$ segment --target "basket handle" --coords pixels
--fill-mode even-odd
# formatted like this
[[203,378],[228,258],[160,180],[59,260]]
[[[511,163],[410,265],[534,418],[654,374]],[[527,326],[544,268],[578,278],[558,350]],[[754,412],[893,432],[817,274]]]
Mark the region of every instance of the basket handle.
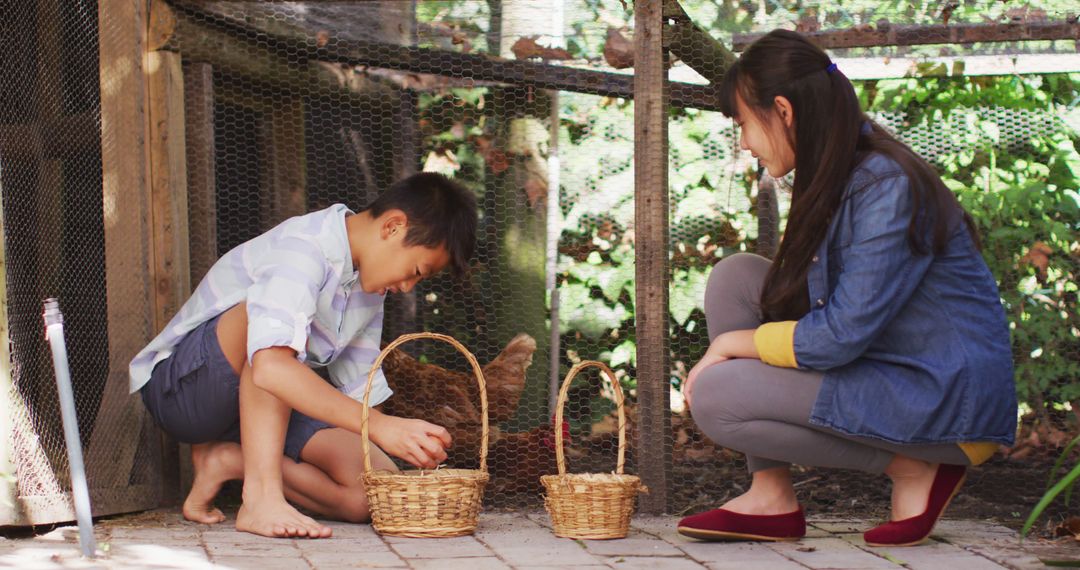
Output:
[[566,475],[566,464],[563,443],[563,414],[569,388],[572,381],[581,370],[591,367],[599,368],[608,378],[613,390],[618,413],[618,429],[619,433],[618,454],[616,473],[623,474],[624,470],[626,443],[626,423],[624,405],[624,396],[620,384],[612,370],[604,363],[597,361],[586,360],[580,362],[571,368],[564,379],[560,389],[556,406],[555,424],[553,427],[555,434],[556,456],[559,475]]
[[486,382],[481,368],[472,354],[460,342],[449,336],[436,333],[421,332],[402,335],[385,347],[380,353],[369,371],[367,383],[365,387],[361,420],[361,431],[363,455],[363,474],[368,474],[373,470],[370,455],[369,431],[370,395],[374,377],[391,350],[406,342],[419,339],[432,339],[439,340],[449,343],[465,356],[472,367],[479,386],[479,392],[481,403],[482,435],[480,450],[480,470],[486,473],[489,435],[488,414],[488,404],[486,390]]

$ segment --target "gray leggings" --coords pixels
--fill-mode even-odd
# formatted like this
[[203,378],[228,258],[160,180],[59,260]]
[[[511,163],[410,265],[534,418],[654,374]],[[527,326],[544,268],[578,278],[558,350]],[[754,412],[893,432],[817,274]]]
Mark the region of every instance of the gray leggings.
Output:
[[[930,462],[966,465],[971,462],[957,444],[895,444],[875,439],[850,436],[808,422],[822,382],[822,372],[775,367],[754,359],[733,359],[705,369],[695,383],[691,409],[696,423],[709,438],[719,445],[746,453],[749,472],[795,464],[810,466],[854,469],[877,473],[883,472],[896,453]],[[709,276],[705,297],[705,310],[710,341],[727,331],[757,328],[762,322],[759,307],[760,291],[771,262],[757,255],[737,253],[718,262]]]

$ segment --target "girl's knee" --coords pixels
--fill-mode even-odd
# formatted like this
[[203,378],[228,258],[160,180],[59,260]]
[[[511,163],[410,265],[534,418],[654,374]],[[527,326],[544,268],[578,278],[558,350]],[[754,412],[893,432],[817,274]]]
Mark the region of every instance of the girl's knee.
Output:
[[709,277],[708,288],[729,286],[745,280],[763,271],[767,272],[770,262],[766,259],[755,254],[747,253],[737,253],[723,258],[714,265]]
[[695,383],[691,405],[693,417],[720,423],[738,421],[739,402],[748,397],[753,397],[752,387],[748,381],[748,361],[743,359],[733,359],[714,365],[702,370]]

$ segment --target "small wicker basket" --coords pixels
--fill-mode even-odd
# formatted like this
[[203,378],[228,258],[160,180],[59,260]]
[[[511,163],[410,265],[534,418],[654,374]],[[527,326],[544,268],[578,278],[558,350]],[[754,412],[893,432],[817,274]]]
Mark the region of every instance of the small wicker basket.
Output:
[[[489,436],[486,384],[482,371],[474,357],[467,349],[452,337],[431,333],[415,333],[401,336],[384,348],[371,368],[364,394],[361,431],[364,460],[362,476],[370,506],[373,526],[380,534],[409,537],[455,537],[473,533],[477,525],[484,488],[489,479],[486,462]],[[480,388],[482,431],[479,469],[444,469],[395,472],[372,469],[369,438],[369,399],[373,378],[390,350],[408,341],[425,338],[445,341],[453,346],[466,357],[472,367]]]
[[[626,442],[626,425],[623,394],[619,382],[609,367],[598,361],[582,361],[570,369],[562,384],[556,405],[555,432],[557,466],[559,474],[542,476],[541,481],[546,490],[545,505],[552,519],[554,533],[558,536],[577,539],[602,539],[623,538],[627,535],[638,491],[647,491],[637,476],[624,474]],[[598,474],[567,474],[562,431],[563,411],[572,379],[584,368],[598,367],[608,378],[614,392],[618,415],[618,458],[615,472]]]

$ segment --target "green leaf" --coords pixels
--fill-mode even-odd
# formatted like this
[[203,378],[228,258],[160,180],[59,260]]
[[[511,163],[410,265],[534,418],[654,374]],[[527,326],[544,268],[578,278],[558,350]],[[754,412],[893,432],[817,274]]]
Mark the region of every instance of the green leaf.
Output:
[[671,317],[680,325],[684,325],[695,309],[704,310],[704,298],[708,277],[705,270],[698,268],[692,268],[686,271],[678,271],[672,280],[669,304]]
[[1080,475],[1080,464],[1076,464],[1069,473],[1050,489],[1046,492],[1034,508],[1021,529],[1021,540],[1025,537],[1037,519],[1045,510],[1048,505],[1064,490],[1073,484]]
[[597,276],[597,283],[604,295],[609,301],[613,302],[617,301],[628,284],[633,285],[635,278],[635,266],[633,262],[629,262],[608,268]]
[[1072,449],[1080,440],[1080,435],[1079,435],[1071,441],[1059,455],[1050,473],[1047,484],[1047,489],[1049,489],[1053,482],[1053,478],[1058,472]]
[[626,340],[615,348],[611,353],[610,366],[614,368],[622,365],[628,363],[632,366],[636,367],[636,344],[630,340]]

